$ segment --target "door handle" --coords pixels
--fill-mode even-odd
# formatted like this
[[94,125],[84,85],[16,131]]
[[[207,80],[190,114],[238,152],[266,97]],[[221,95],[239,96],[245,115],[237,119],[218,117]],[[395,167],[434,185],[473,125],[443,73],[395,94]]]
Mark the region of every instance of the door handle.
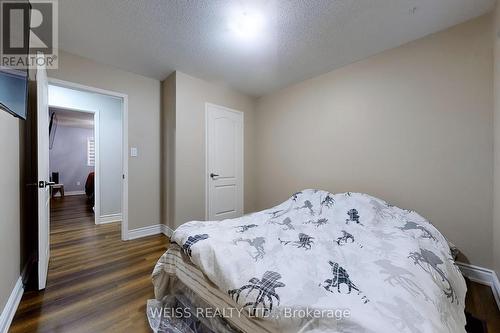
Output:
[[220,176],[217,174],[211,173],[210,176],[213,180],[214,178]]
[[39,181],[38,186],[40,188],[45,188],[47,187],[56,185],[56,183],[54,182]]

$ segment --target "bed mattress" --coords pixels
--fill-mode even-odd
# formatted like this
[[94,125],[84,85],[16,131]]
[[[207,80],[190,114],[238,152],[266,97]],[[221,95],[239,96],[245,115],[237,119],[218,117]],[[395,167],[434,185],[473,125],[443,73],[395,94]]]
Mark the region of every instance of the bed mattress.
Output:
[[[176,244],[172,244],[163,256],[159,260],[154,269],[152,276],[155,294],[155,298],[160,301],[169,296],[179,297],[180,296],[188,298],[191,304],[201,311],[210,322],[215,332],[248,332],[265,333],[278,332],[275,326],[271,323],[258,318],[250,318],[245,311],[237,311],[232,300],[227,294],[222,292],[212,283],[208,279],[190,260],[188,256],[184,254],[181,248]],[[218,313],[214,313],[217,309]]]
[[453,259],[447,240],[434,226],[416,212],[398,208],[372,196],[360,193],[348,193],[334,194],[319,190],[305,190],[295,194],[278,206],[235,219],[220,221],[192,221],[177,228],[171,239],[174,244],[160,260],[153,275],[156,297],[160,299],[174,290],[176,281],[180,281],[208,303],[219,309],[245,310],[226,317],[233,327],[246,332],[465,332],[464,308],[466,288],[465,282]]

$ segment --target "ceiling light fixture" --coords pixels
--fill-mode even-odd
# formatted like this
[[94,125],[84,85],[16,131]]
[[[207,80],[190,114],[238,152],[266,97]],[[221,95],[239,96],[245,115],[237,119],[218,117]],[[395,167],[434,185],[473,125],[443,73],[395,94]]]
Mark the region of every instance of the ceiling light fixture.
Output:
[[253,39],[257,37],[262,32],[264,25],[264,21],[262,15],[256,12],[245,11],[237,14],[232,17],[229,23],[230,29],[239,37],[243,39]]

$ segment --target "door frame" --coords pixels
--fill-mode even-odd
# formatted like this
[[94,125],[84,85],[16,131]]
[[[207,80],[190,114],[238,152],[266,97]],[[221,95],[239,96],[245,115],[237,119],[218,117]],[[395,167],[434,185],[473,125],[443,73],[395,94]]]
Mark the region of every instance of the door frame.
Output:
[[[49,153],[50,155],[49,124],[48,90],[49,86],[46,68],[43,64],[36,67],[36,94],[37,98],[36,105],[36,129],[37,175],[37,201],[38,233],[37,237],[38,253],[37,263],[38,281],[38,290],[42,290],[46,288],[48,276],[48,272],[50,260],[50,214],[51,192],[50,185],[46,184],[50,181],[50,166]],[[36,56],[37,60],[44,59],[44,55],[38,51]]]
[[50,77],[48,79],[49,85],[53,85],[76,90],[101,94],[119,98],[121,98],[123,102],[122,111],[122,211],[121,234],[121,238],[124,242],[129,239],[128,217],[128,193],[129,189],[128,174],[128,102],[128,95],[123,93],[94,87]]
[[[74,112],[88,113],[93,114],[94,120],[94,127],[93,125],[95,148],[95,158],[94,171],[95,175],[94,196],[94,221],[95,225],[100,224],[101,209],[100,194],[100,154],[100,129],[99,124],[100,116],[100,112],[97,108],[97,110],[84,109],[78,108],[62,107],[49,104],[49,112],[51,108],[56,109],[64,110]],[[51,84],[49,80],[49,87]]]
[[244,132],[245,124],[245,116],[244,112],[233,109],[216,104],[207,102],[205,104],[205,170],[205,220],[209,220],[209,185],[210,179],[209,175],[211,171],[209,170],[208,147],[208,121],[209,107],[214,107],[222,109],[229,112],[235,113],[242,116],[242,121],[242,154],[243,158],[242,163],[242,180],[241,185],[242,197],[242,208],[243,214],[245,211],[244,199],[245,197],[244,193],[245,165],[245,130]]

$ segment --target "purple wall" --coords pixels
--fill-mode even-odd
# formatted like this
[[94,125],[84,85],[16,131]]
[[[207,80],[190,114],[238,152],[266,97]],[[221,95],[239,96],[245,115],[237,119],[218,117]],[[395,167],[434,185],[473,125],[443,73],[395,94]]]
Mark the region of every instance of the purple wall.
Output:
[[[59,183],[64,184],[65,192],[84,191],[87,177],[89,173],[94,171],[94,167],[87,166],[87,138],[94,137],[93,129],[72,127],[62,126],[58,126],[56,132],[53,148],[50,151],[50,175],[53,172],[59,172]],[[80,185],[76,185],[79,181]]]

